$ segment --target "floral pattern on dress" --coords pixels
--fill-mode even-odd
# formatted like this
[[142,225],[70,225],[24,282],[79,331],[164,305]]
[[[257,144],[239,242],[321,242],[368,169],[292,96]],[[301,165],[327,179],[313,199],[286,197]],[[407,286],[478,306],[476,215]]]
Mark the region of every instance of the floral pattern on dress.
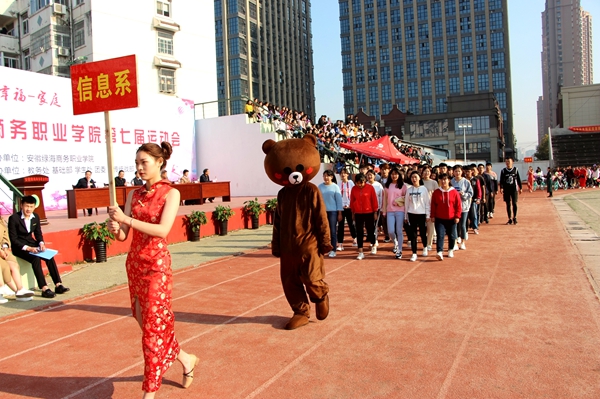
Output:
[[[130,251],[127,256],[126,265],[130,294],[132,313],[136,314],[135,299],[138,298],[142,319],[142,345],[145,365],[142,389],[146,392],[155,392],[161,387],[162,377],[166,371],[176,359],[180,350],[179,344],[175,337],[174,330],[174,315],[172,309],[172,281],[171,258],[167,245],[166,239],[147,235],[132,228],[133,236]],[[160,223],[167,196],[172,189],[168,182],[160,181],[153,185],[149,191],[143,186],[135,191],[132,197],[131,214],[134,219],[144,222],[156,224]]]

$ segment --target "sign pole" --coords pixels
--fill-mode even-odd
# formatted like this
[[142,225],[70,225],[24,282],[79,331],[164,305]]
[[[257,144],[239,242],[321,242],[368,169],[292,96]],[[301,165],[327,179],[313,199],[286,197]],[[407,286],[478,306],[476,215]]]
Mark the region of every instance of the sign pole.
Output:
[[105,127],[105,134],[107,157],[107,163],[109,183],[109,190],[110,206],[117,206],[116,193],[116,189],[114,177],[113,157],[112,144],[112,136],[111,131],[110,116],[109,111],[104,111]]

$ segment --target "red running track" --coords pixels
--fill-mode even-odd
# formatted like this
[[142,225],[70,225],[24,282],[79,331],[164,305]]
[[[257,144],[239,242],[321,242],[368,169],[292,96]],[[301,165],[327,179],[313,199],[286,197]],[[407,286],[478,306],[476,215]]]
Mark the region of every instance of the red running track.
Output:
[[[174,302],[177,335],[184,349],[202,358],[192,387],[185,391],[180,388],[182,367],[176,363],[166,374],[157,398],[586,398],[600,398],[600,306],[582,270],[582,264],[549,201],[538,193],[521,196],[519,226],[505,226],[500,202],[493,222],[482,227],[480,236],[470,235],[466,251],[459,251],[454,258],[438,262],[432,256],[413,262],[393,259],[389,244],[382,245],[378,254],[357,262],[354,252],[348,249],[335,258],[326,260],[331,291],[331,316],[294,331],[281,330],[291,313],[281,291],[277,262],[266,249],[180,271],[175,275]],[[127,287],[118,287],[111,291],[71,302],[54,309],[30,313],[0,321],[0,398],[140,398],[143,365],[140,331],[129,313]]]

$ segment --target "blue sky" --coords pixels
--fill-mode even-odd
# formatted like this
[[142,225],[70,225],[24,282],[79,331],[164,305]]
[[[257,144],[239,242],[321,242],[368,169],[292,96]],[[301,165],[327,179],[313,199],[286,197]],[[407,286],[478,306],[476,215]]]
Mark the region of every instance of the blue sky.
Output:
[[[509,35],[511,63],[514,131],[517,141],[517,147],[525,151],[536,148],[537,143],[537,120],[536,101],[542,93],[541,62],[541,14],[545,6],[545,0],[509,0],[508,6],[509,16]],[[341,65],[341,46],[340,42],[338,0],[311,0],[316,106],[316,117],[324,114],[334,119],[344,119]],[[600,29],[597,21],[600,21],[600,0],[581,0],[582,7],[592,15],[594,40],[593,45],[594,63],[597,67],[594,76],[594,83],[600,83]]]

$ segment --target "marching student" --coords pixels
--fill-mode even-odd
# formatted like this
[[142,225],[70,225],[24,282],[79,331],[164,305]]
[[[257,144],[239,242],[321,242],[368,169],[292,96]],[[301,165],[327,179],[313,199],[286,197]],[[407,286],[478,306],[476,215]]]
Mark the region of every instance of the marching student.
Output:
[[408,226],[407,235],[411,245],[412,254],[410,261],[417,261],[417,229],[423,245],[422,256],[428,256],[427,241],[426,223],[430,218],[430,200],[428,191],[426,187],[421,185],[421,180],[418,171],[413,171],[410,175],[412,186],[407,189],[405,200],[406,219],[408,220]]
[[[513,164],[513,157],[506,157],[506,167],[502,169],[499,181],[500,189],[500,193],[503,194],[503,198],[506,204],[506,208],[508,219],[507,224],[517,224],[517,210],[518,194],[522,193],[522,184],[518,169]],[[511,212],[511,203],[512,205],[512,215]]]
[[338,224],[337,238],[338,244],[337,251],[343,251],[344,249],[343,245],[344,235],[344,221],[348,224],[349,229],[353,242],[352,246],[357,246],[356,231],[353,221],[352,214],[350,207],[350,198],[352,189],[355,185],[353,181],[349,179],[349,173],[344,167],[340,172],[340,183],[338,183],[341,192],[343,209],[342,214],[342,219]]
[[448,258],[454,258],[454,250],[457,231],[456,227],[462,215],[462,201],[459,194],[454,188],[450,186],[450,180],[448,175],[444,173],[437,177],[440,184],[439,189],[435,190],[432,196],[430,216],[435,225],[437,235],[436,248],[438,260],[443,261],[444,236],[448,233]]
[[366,227],[367,239],[371,244],[371,253],[376,254],[377,248],[375,245],[375,216],[377,213],[378,205],[376,192],[372,185],[366,184],[366,178],[364,174],[360,173],[355,176],[355,185],[351,193],[350,206],[356,226],[358,254],[357,259],[360,260],[364,259],[363,246],[364,231],[363,228]]
[[[455,165],[453,171],[454,177],[450,183],[458,193],[461,199],[462,209],[458,229],[458,237],[457,241],[460,245],[460,249],[465,250],[466,248],[465,242],[468,238],[467,227],[467,218],[470,207],[472,196],[473,198],[473,190],[471,184],[467,179],[463,178],[463,170],[461,165]],[[455,246],[454,250],[458,249],[458,246]]]
[[[423,184],[427,189],[429,194],[430,200],[433,193],[439,186],[437,180],[430,178],[432,174],[432,170],[429,166],[425,166],[422,172],[422,180]],[[427,250],[430,251],[432,250],[433,240],[436,234],[435,229],[434,223],[428,218],[427,225]]]
[[403,181],[402,176],[398,168],[394,167],[391,171],[385,186],[383,205],[383,215],[387,221],[388,231],[390,238],[394,243],[393,251],[397,259],[402,259],[403,232],[403,228],[405,208],[405,199],[407,188]]

